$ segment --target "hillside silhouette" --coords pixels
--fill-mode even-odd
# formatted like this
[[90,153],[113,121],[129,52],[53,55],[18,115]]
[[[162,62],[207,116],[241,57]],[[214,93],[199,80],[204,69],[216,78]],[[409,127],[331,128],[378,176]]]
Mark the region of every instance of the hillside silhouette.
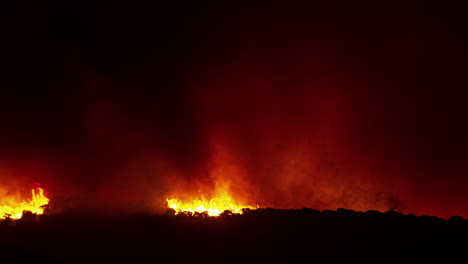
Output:
[[373,263],[392,262],[412,262],[417,263],[439,259],[444,261],[455,260],[466,255],[468,227],[468,220],[458,216],[446,220],[432,216],[406,215],[393,211],[383,213],[376,211],[359,212],[343,209],[319,211],[307,208],[297,210],[267,209],[245,210],[243,215],[234,215],[227,211],[215,218],[200,214],[195,216],[180,214],[175,216],[171,210],[161,215],[133,214],[107,214],[92,212],[71,212],[37,217],[28,213],[19,221],[5,220],[0,223],[0,254],[4,260],[13,259],[22,263],[26,261],[45,263],[82,263],[109,262],[188,263],[192,262],[215,263],[233,262],[262,263],[272,261],[307,262]]

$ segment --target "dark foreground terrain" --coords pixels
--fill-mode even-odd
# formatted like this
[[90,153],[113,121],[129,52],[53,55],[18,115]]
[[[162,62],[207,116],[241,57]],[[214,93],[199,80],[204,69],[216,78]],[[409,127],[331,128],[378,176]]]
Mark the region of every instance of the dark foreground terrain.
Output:
[[318,211],[310,209],[294,210],[261,209],[252,211],[247,211],[242,215],[232,215],[227,213],[217,218],[203,216],[171,215],[117,215],[90,213],[66,213],[55,215],[41,216],[39,221],[33,215],[26,215],[20,220],[14,222],[6,220],[0,223],[0,263],[22,263],[26,262],[33,263],[108,263],[124,261],[130,263],[180,263],[205,262],[268,263],[272,261],[286,263],[319,263],[328,262],[351,263],[419,263],[437,260],[454,263],[465,263],[468,251],[468,220],[460,217],[453,217],[448,220],[430,216],[403,215],[392,211],[384,213],[373,211],[361,212],[339,209],[335,211]]

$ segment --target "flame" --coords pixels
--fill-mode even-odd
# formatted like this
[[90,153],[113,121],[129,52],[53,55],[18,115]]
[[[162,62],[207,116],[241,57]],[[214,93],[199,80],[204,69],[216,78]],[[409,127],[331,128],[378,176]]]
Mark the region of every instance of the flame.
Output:
[[221,186],[219,184],[215,189],[211,196],[208,196],[203,194],[195,196],[191,196],[186,193],[182,195],[185,199],[181,200],[174,198],[166,198],[167,207],[174,210],[176,214],[183,213],[193,214],[198,213],[205,213],[211,216],[218,216],[227,210],[235,214],[242,214],[244,209],[255,209],[251,206],[239,199],[235,199],[229,190],[228,185]]
[[244,209],[254,209],[254,207],[235,202],[233,198],[226,192],[223,192],[210,199],[208,199],[203,195],[199,198],[188,201],[187,202],[178,200],[177,198],[166,199],[168,207],[174,210],[176,214],[183,213],[195,214],[196,213],[205,213],[211,216],[217,216],[221,215],[224,211],[228,210],[235,214],[242,214]]
[[178,177],[171,185],[173,189],[171,195],[166,199],[167,207],[174,210],[176,214],[183,213],[193,214],[198,213],[205,213],[209,216],[219,216],[225,211],[229,211],[234,214],[242,214],[244,209],[256,209],[260,207],[254,201],[258,200],[254,198],[252,190],[248,188],[249,182],[244,175],[249,175],[243,166],[239,166],[241,157],[234,152],[235,148],[228,139],[223,136],[223,133],[210,135],[208,146],[210,150],[210,157],[207,163],[207,176],[203,170],[203,175],[191,180],[187,180],[183,177]]
[[15,219],[20,219],[25,211],[29,211],[33,213],[38,215],[43,214],[45,205],[49,204],[49,200],[44,194],[44,190],[41,188],[31,189],[32,198],[26,201],[21,201],[16,197],[8,196],[0,199],[0,219],[4,219],[8,218]]

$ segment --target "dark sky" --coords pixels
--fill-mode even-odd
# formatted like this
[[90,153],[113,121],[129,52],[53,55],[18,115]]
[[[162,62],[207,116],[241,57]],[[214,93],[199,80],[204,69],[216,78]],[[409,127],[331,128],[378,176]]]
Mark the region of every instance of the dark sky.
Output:
[[435,5],[424,1],[378,4],[373,1],[343,5],[326,1],[305,5],[261,3],[256,4],[160,3],[90,3],[83,1],[19,1],[0,10],[0,183],[9,188],[41,183],[50,191],[57,208],[89,207],[159,209],[166,193],[174,189],[174,180],[192,182],[227,177],[251,194],[251,200],[261,205],[288,208],[312,207],[322,209],[342,207],[358,210],[376,209],[381,210],[396,209],[406,213],[429,214],[445,217],[457,214],[468,217],[468,104],[466,7],[451,4]]

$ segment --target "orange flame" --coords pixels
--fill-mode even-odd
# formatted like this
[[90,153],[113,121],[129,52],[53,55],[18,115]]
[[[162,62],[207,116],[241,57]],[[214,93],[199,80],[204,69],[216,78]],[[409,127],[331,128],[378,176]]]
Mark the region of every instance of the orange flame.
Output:
[[248,188],[249,183],[244,176],[248,174],[240,164],[240,158],[233,150],[236,146],[231,146],[230,141],[225,138],[222,134],[211,135],[208,147],[210,150],[210,157],[206,167],[202,175],[189,180],[183,177],[177,178],[171,183],[172,189],[171,194],[166,199],[167,207],[174,210],[176,214],[183,213],[193,214],[198,213],[205,213],[209,216],[219,216],[225,211],[229,211],[234,214],[242,214],[244,209],[256,209],[260,206],[252,201],[256,201],[251,189]]
[[45,205],[49,204],[49,200],[44,194],[43,188],[31,189],[32,199],[25,201],[21,201],[18,197],[12,196],[7,196],[0,199],[0,219],[4,219],[8,218],[15,219],[20,219],[25,211],[29,211],[33,213],[38,215],[43,214]]
[[218,216],[227,210],[235,214],[242,214],[244,209],[256,209],[244,202],[244,199],[235,199],[239,196],[233,196],[227,184],[223,185],[219,184],[214,188],[214,192],[206,192],[202,191],[201,194],[190,195],[189,193],[185,193],[181,196],[184,199],[170,198],[166,198],[167,207],[174,210],[175,214],[184,213],[192,214],[199,213],[205,213],[209,216]]
[[223,193],[215,196],[214,198],[208,199],[202,195],[200,198],[185,202],[179,200],[174,198],[170,199],[166,199],[168,207],[174,210],[176,214],[183,213],[188,213],[192,214],[197,213],[206,213],[210,216],[217,216],[221,215],[224,211],[228,210],[236,214],[242,214],[242,209],[253,209],[254,207],[237,203],[233,199],[228,193]]

